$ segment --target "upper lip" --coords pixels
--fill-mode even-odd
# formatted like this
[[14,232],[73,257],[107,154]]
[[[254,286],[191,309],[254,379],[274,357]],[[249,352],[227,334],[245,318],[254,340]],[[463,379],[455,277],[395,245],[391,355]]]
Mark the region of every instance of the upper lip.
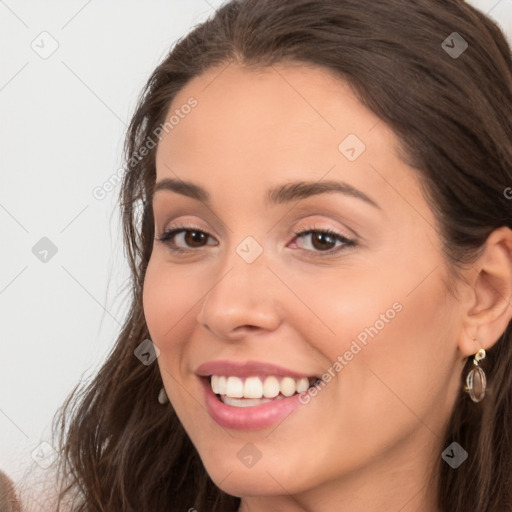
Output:
[[302,373],[288,369],[284,367],[264,362],[256,361],[239,362],[224,360],[217,360],[201,364],[196,370],[196,374],[203,377],[207,377],[211,375],[247,377],[253,375],[282,376],[287,376],[297,378],[307,378],[314,375]]

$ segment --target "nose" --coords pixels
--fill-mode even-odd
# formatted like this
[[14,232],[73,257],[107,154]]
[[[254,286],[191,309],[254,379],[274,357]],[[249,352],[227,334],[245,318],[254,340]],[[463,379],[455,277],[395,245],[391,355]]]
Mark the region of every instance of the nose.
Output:
[[278,293],[273,291],[279,288],[279,281],[267,267],[265,263],[256,261],[249,264],[242,260],[233,262],[232,263],[215,281],[204,300],[202,309],[197,318],[199,323],[218,338],[236,341],[250,333],[258,331],[271,331],[277,329],[282,319],[281,310],[278,305]]

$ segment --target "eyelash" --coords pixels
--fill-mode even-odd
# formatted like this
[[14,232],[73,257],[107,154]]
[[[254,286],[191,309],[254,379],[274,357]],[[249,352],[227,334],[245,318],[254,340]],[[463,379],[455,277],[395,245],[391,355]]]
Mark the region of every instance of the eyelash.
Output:
[[[333,230],[329,229],[318,229],[314,228],[300,231],[294,233],[294,239],[300,237],[304,237],[308,235],[316,233],[328,235],[343,243],[345,245],[326,251],[322,251],[303,249],[307,252],[311,252],[316,253],[321,256],[330,256],[344,251],[357,245],[355,241],[347,238]],[[173,252],[181,254],[194,252],[197,249],[184,249],[177,246],[172,239],[178,234],[182,232],[195,232],[210,236],[207,232],[193,226],[183,226],[176,226],[169,230],[163,232],[159,237],[155,237],[156,240],[161,242],[170,248]]]

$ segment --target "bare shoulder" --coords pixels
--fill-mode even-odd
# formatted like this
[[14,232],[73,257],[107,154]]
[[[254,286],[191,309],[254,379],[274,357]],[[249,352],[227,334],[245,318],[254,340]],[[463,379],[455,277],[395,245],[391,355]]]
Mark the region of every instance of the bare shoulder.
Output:
[[4,472],[0,471],[0,512],[73,512],[73,506],[65,500],[59,502],[59,486],[56,472],[49,468],[43,469],[33,466],[28,468],[23,477],[18,480],[10,477]]
[[5,512],[22,512],[21,505],[18,495],[15,490],[14,484],[7,474],[0,470],[0,511]]

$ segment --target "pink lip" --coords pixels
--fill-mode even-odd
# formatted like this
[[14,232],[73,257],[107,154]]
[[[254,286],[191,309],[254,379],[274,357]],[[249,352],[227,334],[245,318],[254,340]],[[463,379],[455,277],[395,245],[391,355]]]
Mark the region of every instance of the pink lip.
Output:
[[221,426],[226,428],[251,430],[264,428],[272,425],[283,419],[301,406],[301,402],[299,400],[300,394],[296,394],[290,397],[276,400],[259,405],[250,407],[238,407],[226,405],[214,394],[208,379],[204,377],[199,378],[204,390],[204,396],[207,409],[211,417]]
[[243,363],[224,360],[219,360],[205,363],[199,366],[196,371],[197,375],[204,377],[212,375],[231,376],[243,377],[260,375],[265,376],[289,376],[295,378],[311,377],[314,376],[301,373],[279,366],[267,363],[255,361],[251,361]]

